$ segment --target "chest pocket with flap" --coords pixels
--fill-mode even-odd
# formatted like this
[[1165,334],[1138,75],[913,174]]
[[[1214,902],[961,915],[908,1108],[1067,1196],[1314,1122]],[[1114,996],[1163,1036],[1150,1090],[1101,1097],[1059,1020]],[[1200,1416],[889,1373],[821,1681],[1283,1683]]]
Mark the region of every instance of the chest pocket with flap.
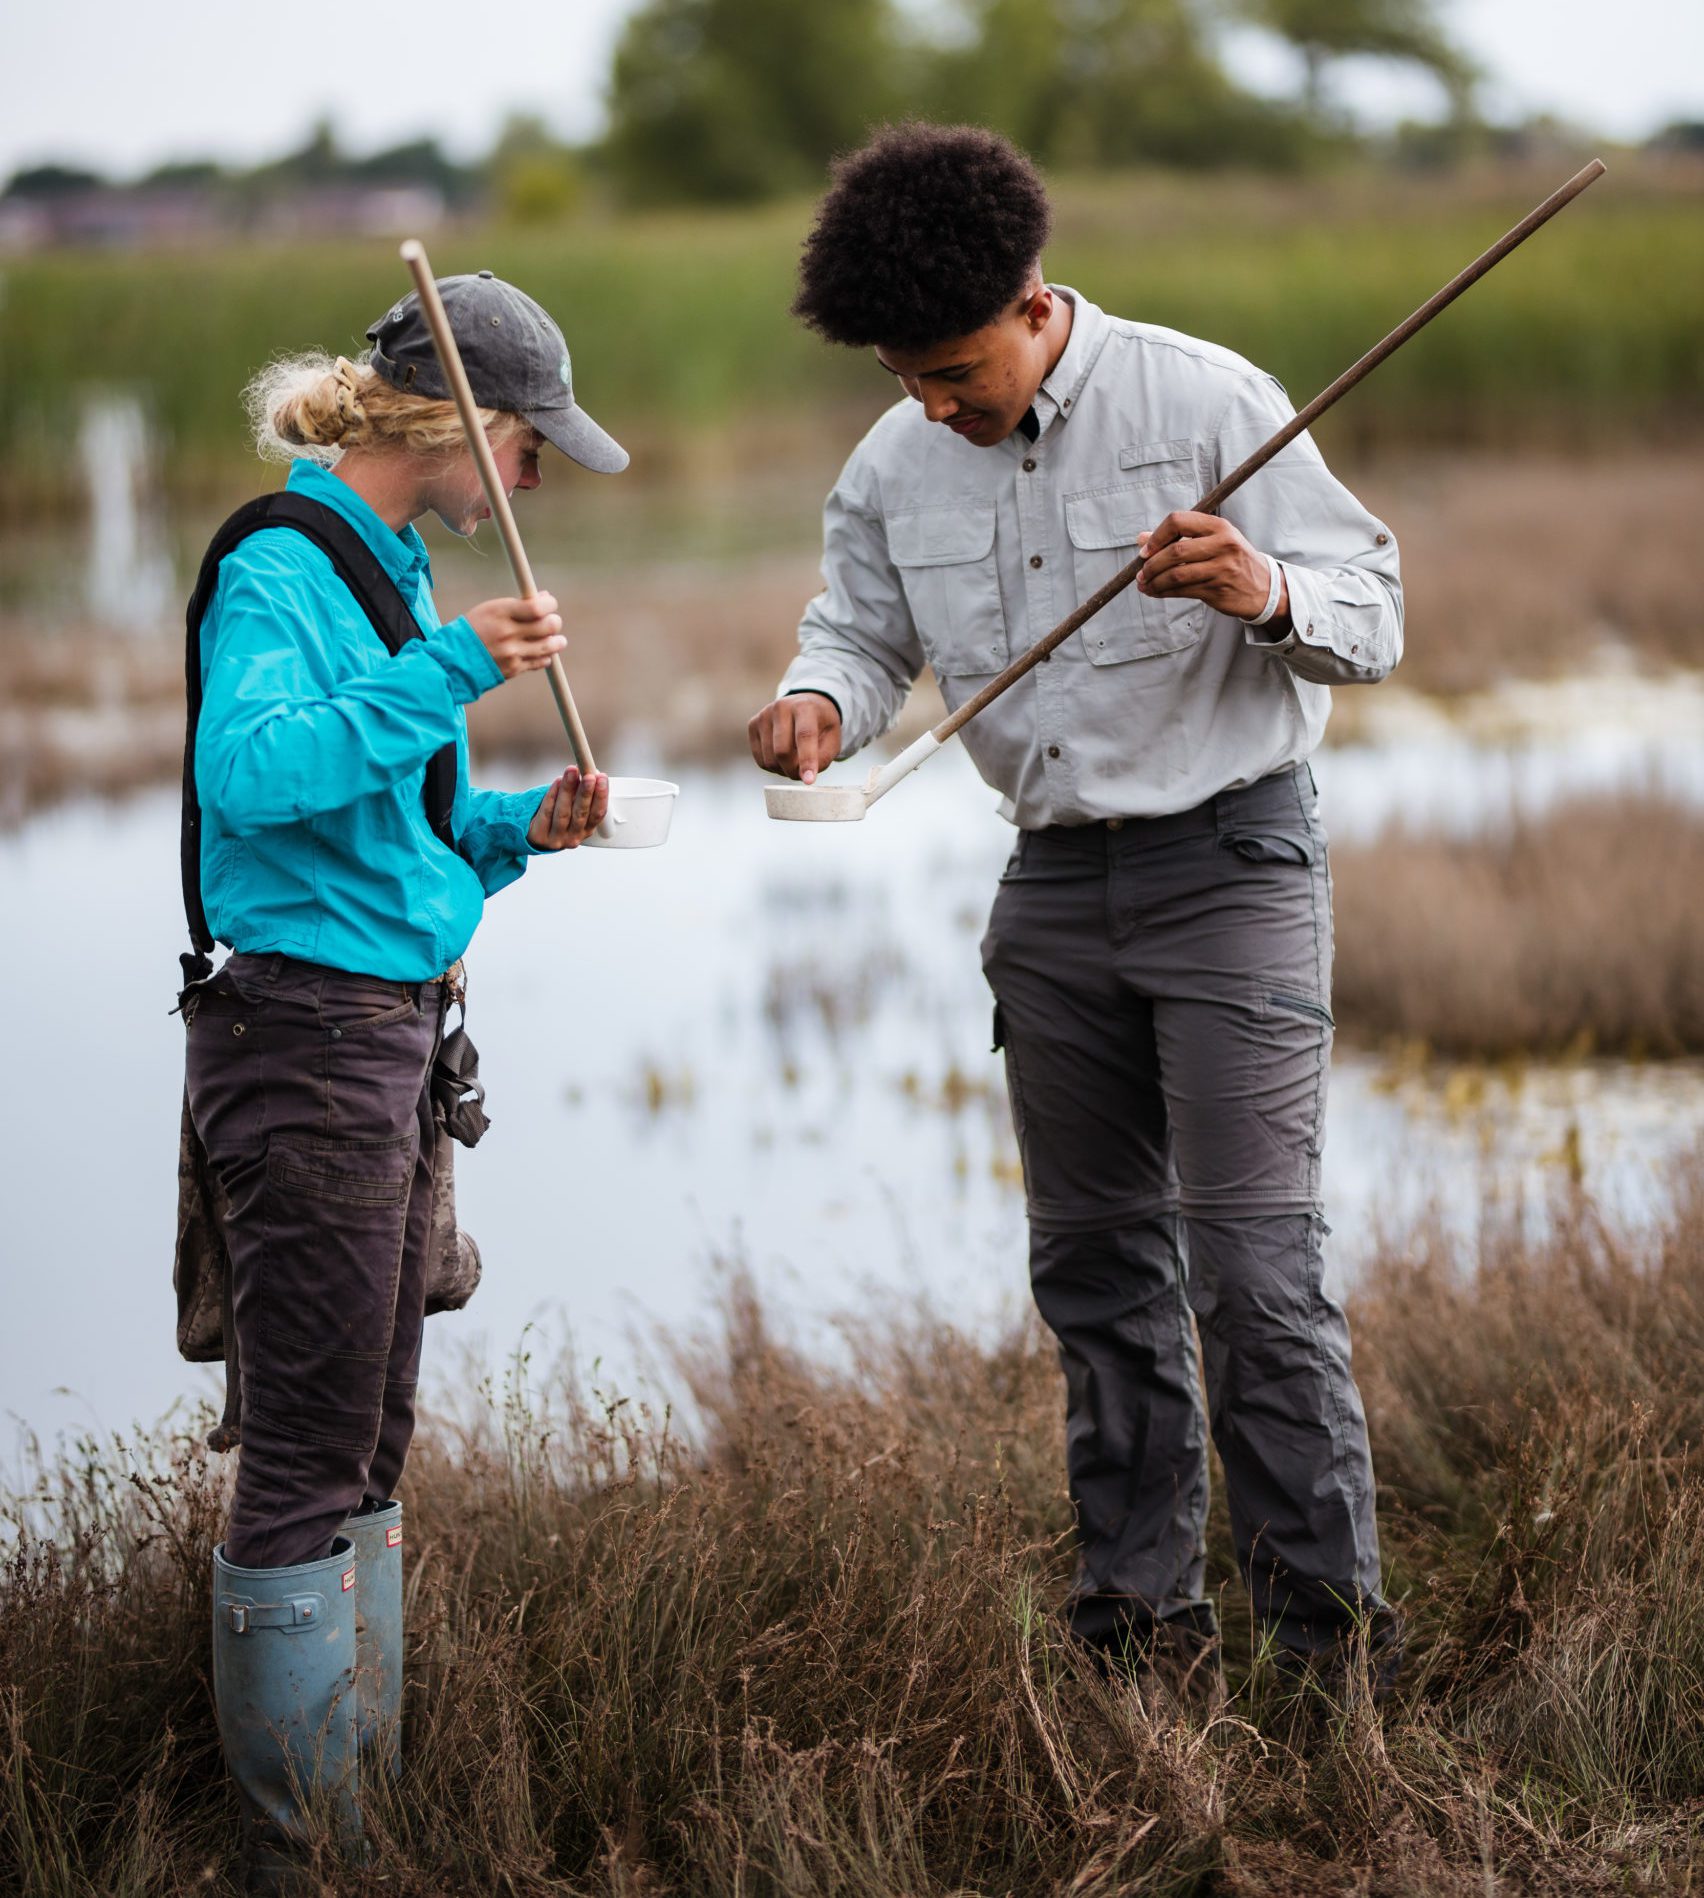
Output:
[[938,674],[954,677],[994,673],[1009,663],[1009,641],[994,552],[996,513],[994,501],[961,500],[896,508],[885,516],[889,555],[900,575],[910,610],[929,663]]
[[[1193,446],[1187,438],[1124,449],[1119,455],[1120,482],[1064,496],[1066,528],[1071,545],[1076,598],[1081,603],[1137,557],[1137,534],[1154,528],[1167,513],[1191,507],[1197,498]],[[1206,623],[1207,607],[1198,600],[1159,601],[1142,594],[1132,584],[1083,626],[1076,636],[1091,664],[1110,665],[1182,650],[1199,641]]]

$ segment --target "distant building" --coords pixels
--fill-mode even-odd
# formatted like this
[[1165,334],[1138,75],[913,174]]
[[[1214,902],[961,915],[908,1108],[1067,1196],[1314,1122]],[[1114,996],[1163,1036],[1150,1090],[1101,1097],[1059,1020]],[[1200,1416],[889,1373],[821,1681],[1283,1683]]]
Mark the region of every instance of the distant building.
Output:
[[299,189],[265,201],[249,228],[280,236],[341,235],[372,236],[401,235],[437,227],[446,213],[444,193],[429,185],[340,183]]
[[238,232],[288,237],[324,235],[382,236],[433,229],[447,212],[444,193],[432,185],[351,183],[290,188],[255,203],[231,191],[180,186],[86,186],[41,195],[9,193],[0,199],[0,252],[14,253],[52,247],[141,249],[210,243]]

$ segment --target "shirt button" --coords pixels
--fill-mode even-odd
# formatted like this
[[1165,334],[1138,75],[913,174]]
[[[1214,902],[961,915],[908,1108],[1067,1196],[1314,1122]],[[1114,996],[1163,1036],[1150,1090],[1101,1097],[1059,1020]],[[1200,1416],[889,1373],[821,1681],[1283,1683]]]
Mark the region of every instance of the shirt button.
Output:
[[1382,546],[1387,544],[1389,540],[1389,534],[1384,532],[1380,532],[1375,535],[1375,540],[1376,544]]
[[1117,831],[1122,829],[1124,822],[1123,818],[1116,817],[1106,820],[1106,828],[1111,831]]
[[1048,756],[1053,759],[1059,758],[1061,754],[1059,745],[1050,745],[1048,748]]
[[1027,473],[1034,472],[1037,465],[1036,461],[1032,458],[1026,458],[1022,464],[1022,470]]
[[1030,556],[1029,564],[1032,569],[1040,569],[1043,565],[1043,557],[1038,554]]

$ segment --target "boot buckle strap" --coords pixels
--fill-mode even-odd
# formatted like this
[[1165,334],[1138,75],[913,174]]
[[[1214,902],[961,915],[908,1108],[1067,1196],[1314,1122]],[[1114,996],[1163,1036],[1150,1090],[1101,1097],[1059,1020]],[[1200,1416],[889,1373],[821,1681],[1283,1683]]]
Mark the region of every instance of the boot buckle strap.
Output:
[[326,1619],[325,1597],[315,1592],[288,1597],[278,1602],[258,1602],[249,1598],[227,1597],[222,1599],[221,1606],[233,1633],[240,1635],[263,1628],[291,1632],[318,1625]]

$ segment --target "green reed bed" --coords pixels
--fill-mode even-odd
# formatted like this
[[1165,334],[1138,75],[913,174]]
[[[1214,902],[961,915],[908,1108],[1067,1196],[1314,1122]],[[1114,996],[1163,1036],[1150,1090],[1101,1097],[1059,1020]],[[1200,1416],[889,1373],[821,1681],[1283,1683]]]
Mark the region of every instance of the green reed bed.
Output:
[[[1516,175],[1414,182],[1363,176],[1276,187],[1253,180],[1151,174],[1058,183],[1059,233],[1048,266],[1113,309],[1220,339],[1280,374],[1299,403],[1320,388],[1561,179],[1525,170]],[[171,476],[183,484],[226,467],[245,452],[235,391],[270,353],[311,345],[353,351],[361,325],[407,287],[391,241],[288,243],[119,256],[56,254],[8,261],[0,272],[0,493],[11,506],[61,504],[80,490],[64,451],[64,428],[89,384],[115,383],[141,392],[165,435]],[[1630,158],[1367,386],[1331,429],[1365,444],[1537,434],[1549,442],[1697,418],[1704,400],[1696,321],[1704,302],[1704,181],[1695,170],[1657,172]],[[885,379],[862,355],[823,348],[787,317],[793,267],[811,207],[798,202],[754,212],[587,219],[547,230],[457,229],[434,237],[433,262],[442,272],[488,266],[525,284],[565,321],[587,406],[665,463],[688,433],[722,430],[761,414],[796,418],[850,400],[874,412],[886,398]]]
[[[1034,1331],[982,1344],[919,1312],[863,1326],[839,1369],[801,1359],[738,1292],[720,1337],[675,1355],[672,1376],[694,1427],[525,1366],[428,1434],[410,1468],[409,1756],[400,1789],[368,1797],[377,1871],[321,1864],[329,1892],[920,1894],[1690,1892],[1704,1872],[1704,1385],[1704,1155],[1674,1170],[1672,1211],[1640,1238],[1613,1231],[1585,1201],[1560,1203],[1549,1239],[1524,1238],[1487,1217],[1471,1256],[1426,1229],[1385,1247],[1356,1293],[1357,1358],[1376,1444],[1387,1563],[1412,1622],[1411,1662],[1397,1704],[1378,1714],[1359,1693],[1289,1697],[1255,1658],[1220,1515],[1210,1551],[1230,1645],[1231,1704],[1213,1717],[1097,1680],[1079,1665],[1050,1618],[1069,1564],[1057,1367]],[[203,1636],[220,1475],[183,1432],[143,1446],[93,1445],[42,1472],[36,1503],[59,1517],[56,1541],[22,1545],[0,1585],[0,1891],[164,1895],[224,1889],[232,1821],[208,1711]]]

